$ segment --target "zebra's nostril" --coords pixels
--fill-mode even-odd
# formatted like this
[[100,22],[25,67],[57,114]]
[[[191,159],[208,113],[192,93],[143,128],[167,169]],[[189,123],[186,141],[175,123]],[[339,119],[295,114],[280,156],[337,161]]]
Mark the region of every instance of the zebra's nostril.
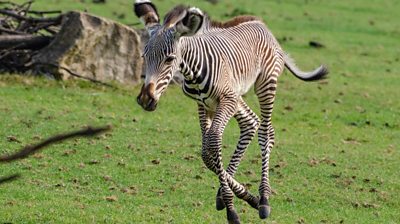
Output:
[[147,103],[143,103],[145,104],[141,106],[147,111],[154,111],[156,109],[157,105],[157,100],[153,99],[154,98],[150,98]]
[[137,103],[140,105],[142,105],[141,96],[140,94],[136,99]]
[[147,103],[146,107],[149,108],[150,108],[153,103],[154,99],[152,98],[150,98]]

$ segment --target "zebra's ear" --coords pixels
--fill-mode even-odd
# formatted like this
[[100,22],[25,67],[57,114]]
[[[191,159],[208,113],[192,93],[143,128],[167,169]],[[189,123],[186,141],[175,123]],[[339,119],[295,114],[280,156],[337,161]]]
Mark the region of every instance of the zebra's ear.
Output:
[[176,7],[168,13],[165,17],[164,21],[164,25],[163,25],[165,29],[174,28],[177,37],[184,36],[191,36],[196,34],[201,28],[204,22],[205,16],[200,9],[194,7],[190,8],[181,5]]
[[134,11],[136,15],[142,22],[148,30],[155,25],[157,25],[160,23],[159,16],[157,9],[153,3],[149,0],[136,0],[134,4]]

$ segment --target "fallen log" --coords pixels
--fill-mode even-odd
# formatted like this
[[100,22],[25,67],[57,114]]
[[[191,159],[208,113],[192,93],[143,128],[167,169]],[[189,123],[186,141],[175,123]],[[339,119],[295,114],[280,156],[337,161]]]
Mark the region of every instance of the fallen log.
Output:
[[41,49],[46,46],[51,42],[53,38],[48,36],[25,35],[18,34],[20,35],[0,35],[0,50],[17,49],[27,49],[36,50]]

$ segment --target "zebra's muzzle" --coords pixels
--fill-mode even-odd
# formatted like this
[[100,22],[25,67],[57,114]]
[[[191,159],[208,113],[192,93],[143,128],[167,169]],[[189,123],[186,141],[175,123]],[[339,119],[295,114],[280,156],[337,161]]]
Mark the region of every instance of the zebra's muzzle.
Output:
[[158,100],[155,99],[154,94],[155,88],[153,83],[150,83],[150,84],[146,86],[145,84],[142,86],[141,91],[137,98],[137,101],[138,103],[144,110],[149,111],[153,111],[155,110],[157,106]]

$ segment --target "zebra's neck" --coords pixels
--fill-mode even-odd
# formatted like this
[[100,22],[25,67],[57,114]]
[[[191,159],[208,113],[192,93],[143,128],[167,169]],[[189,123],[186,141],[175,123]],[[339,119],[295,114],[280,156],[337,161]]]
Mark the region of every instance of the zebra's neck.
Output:
[[203,58],[199,51],[201,51],[201,46],[196,44],[196,41],[190,40],[190,37],[185,40],[181,42],[180,54],[181,60],[179,66],[180,73],[182,74],[186,82],[189,84],[201,83],[203,80],[205,75],[204,72],[205,67],[205,63],[204,54]]

